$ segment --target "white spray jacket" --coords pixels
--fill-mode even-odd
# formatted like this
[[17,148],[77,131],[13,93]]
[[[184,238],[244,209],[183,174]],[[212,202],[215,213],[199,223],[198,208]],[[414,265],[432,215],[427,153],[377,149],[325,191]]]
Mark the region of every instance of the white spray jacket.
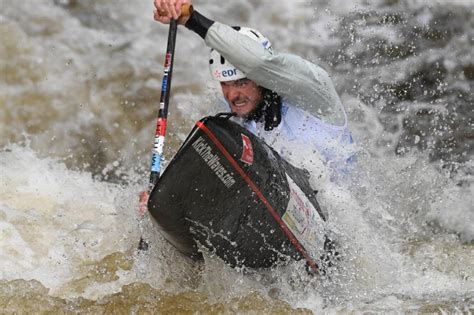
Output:
[[[262,86],[279,94],[283,98],[282,115],[282,120],[278,127],[270,131],[264,131],[264,124],[251,121],[243,123],[246,128],[261,138],[278,152],[283,158],[296,165],[303,166],[304,162],[299,164],[298,157],[307,158],[308,150],[317,151],[324,163],[337,172],[345,172],[353,159],[354,153],[354,148],[351,134],[347,126],[347,117],[339,97],[329,76],[322,68],[296,55],[280,53],[270,53],[259,43],[246,36],[239,33],[229,26],[216,22],[208,29],[205,39],[206,44],[217,51],[251,80]],[[316,113],[317,117],[309,113]]]

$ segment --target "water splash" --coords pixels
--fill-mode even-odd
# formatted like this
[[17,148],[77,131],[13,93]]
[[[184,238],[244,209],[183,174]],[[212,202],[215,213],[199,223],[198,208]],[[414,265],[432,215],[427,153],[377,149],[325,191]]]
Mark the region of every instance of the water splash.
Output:
[[[278,267],[270,271],[233,270],[209,254],[202,265],[195,265],[180,255],[154,231],[148,217],[140,221],[135,210],[138,202],[137,195],[146,180],[167,29],[151,22],[151,1],[117,2],[112,5],[90,1],[36,1],[34,11],[24,2],[4,0],[0,16],[0,69],[0,108],[0,175],[0,306],[7,311],[59,311],[70,310],[83,312],[168,310],[173,311],[290,313],[301,307],[316,313],[379,312],[472,312],[474,290],[473,269],[472,149],[467,130],[472,126],[469,95],[473,66],[469,58],[472,18],[465,18],[473,3],[467,1],[443,2],[369,1],[319,3],[277,2],[270,8],[261,1],[226,2],[217,7],[211,3],[197,3],[202,12],[236,24],[256,26],[272,38],[277,50],[296,52],[328,68],[346,105],[358,147],[359,180],[335,186],[319,168],[313,172],[318,184],[325,183],[319,194],[320,203],[330,214],[331,235],[338,243],[342,260],[327,277],[309,278],[300,262]],[[180,29],[177,52],[167,151],[170,158],[194,123],[209,108],[219,89],[208,81],[207,50],[198,36]],[[140,235],[150,241],[150,251],[138,252],[136,248]],[[19,145],[27,134],[32,144]]]

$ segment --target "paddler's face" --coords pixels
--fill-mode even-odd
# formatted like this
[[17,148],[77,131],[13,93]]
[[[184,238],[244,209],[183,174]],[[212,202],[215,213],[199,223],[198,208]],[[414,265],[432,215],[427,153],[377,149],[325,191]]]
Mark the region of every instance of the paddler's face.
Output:
[[262,93],[261,88],[256,85],[256,83],[248,79],[241,79],[237,80],[225,82],[221,82],[221,86],[224,96],[230,107],[232,112],[237,114],[237,116],[241,117],[245,117],[253,111],[262,100]]

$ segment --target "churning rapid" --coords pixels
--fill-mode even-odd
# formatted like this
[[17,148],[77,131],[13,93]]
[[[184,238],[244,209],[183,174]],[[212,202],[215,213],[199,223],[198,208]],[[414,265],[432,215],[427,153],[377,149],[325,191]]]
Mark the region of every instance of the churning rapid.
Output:
[[[196,1],[195,6],[201,13],[227,24],[253,26],[271,38],[275,50],[293,52],[323,66],[332,77],[349,114],[350,126],[356,138],[358,167],[351,182],[337,186],[330,182],[318,161],[308,167],[319,173],[319,202],[330,215],[331,236],[337,240],[342,257],[338,265],[325,276],[309,277],[302,262],[265,270],[233,270],[207,252],[204,263],[197,266],[182,256],[153,229],[150,219],[138,217],[138,192],[146,188],[168,29],[152,20],[152,0],[118,1],[67,0],[1,1],[0,7],[0,312],[68,312],[295,313],[346,313],[352,311],[390,312],[472,312],[474,308],[473,107],[474,62],[472,56],[474,32],[473,2],[469,0],[441,1],[372,0],[344,1]],[[170,160],[196,120],[205,115],[219,96],[219,88],[208,75],[208,49],[197,35],[180,28],[177,42],[165,159]],[[150,241],[149,251],[137,251],[140,236]]]

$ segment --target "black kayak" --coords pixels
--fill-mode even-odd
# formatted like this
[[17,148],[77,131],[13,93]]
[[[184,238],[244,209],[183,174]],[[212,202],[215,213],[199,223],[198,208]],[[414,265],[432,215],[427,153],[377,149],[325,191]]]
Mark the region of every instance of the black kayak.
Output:
[[316,272],[319,258],[323,254],[325,237],[324,228],[326,218],[319,206],[314,192],[309,185],[307,172],[293,166],[284,160],[270,147],[246,129],[229,119],[230,115],[221,115],[204,118],[198,122],[165,170],[150,195],[148,209],[159,230],[170,243],[182,253],[197,260],[202,257],[200,251],[205,248],[219,257],[233,267],[265,268],[270,267],[281,261],[305,259],[310,270]]

